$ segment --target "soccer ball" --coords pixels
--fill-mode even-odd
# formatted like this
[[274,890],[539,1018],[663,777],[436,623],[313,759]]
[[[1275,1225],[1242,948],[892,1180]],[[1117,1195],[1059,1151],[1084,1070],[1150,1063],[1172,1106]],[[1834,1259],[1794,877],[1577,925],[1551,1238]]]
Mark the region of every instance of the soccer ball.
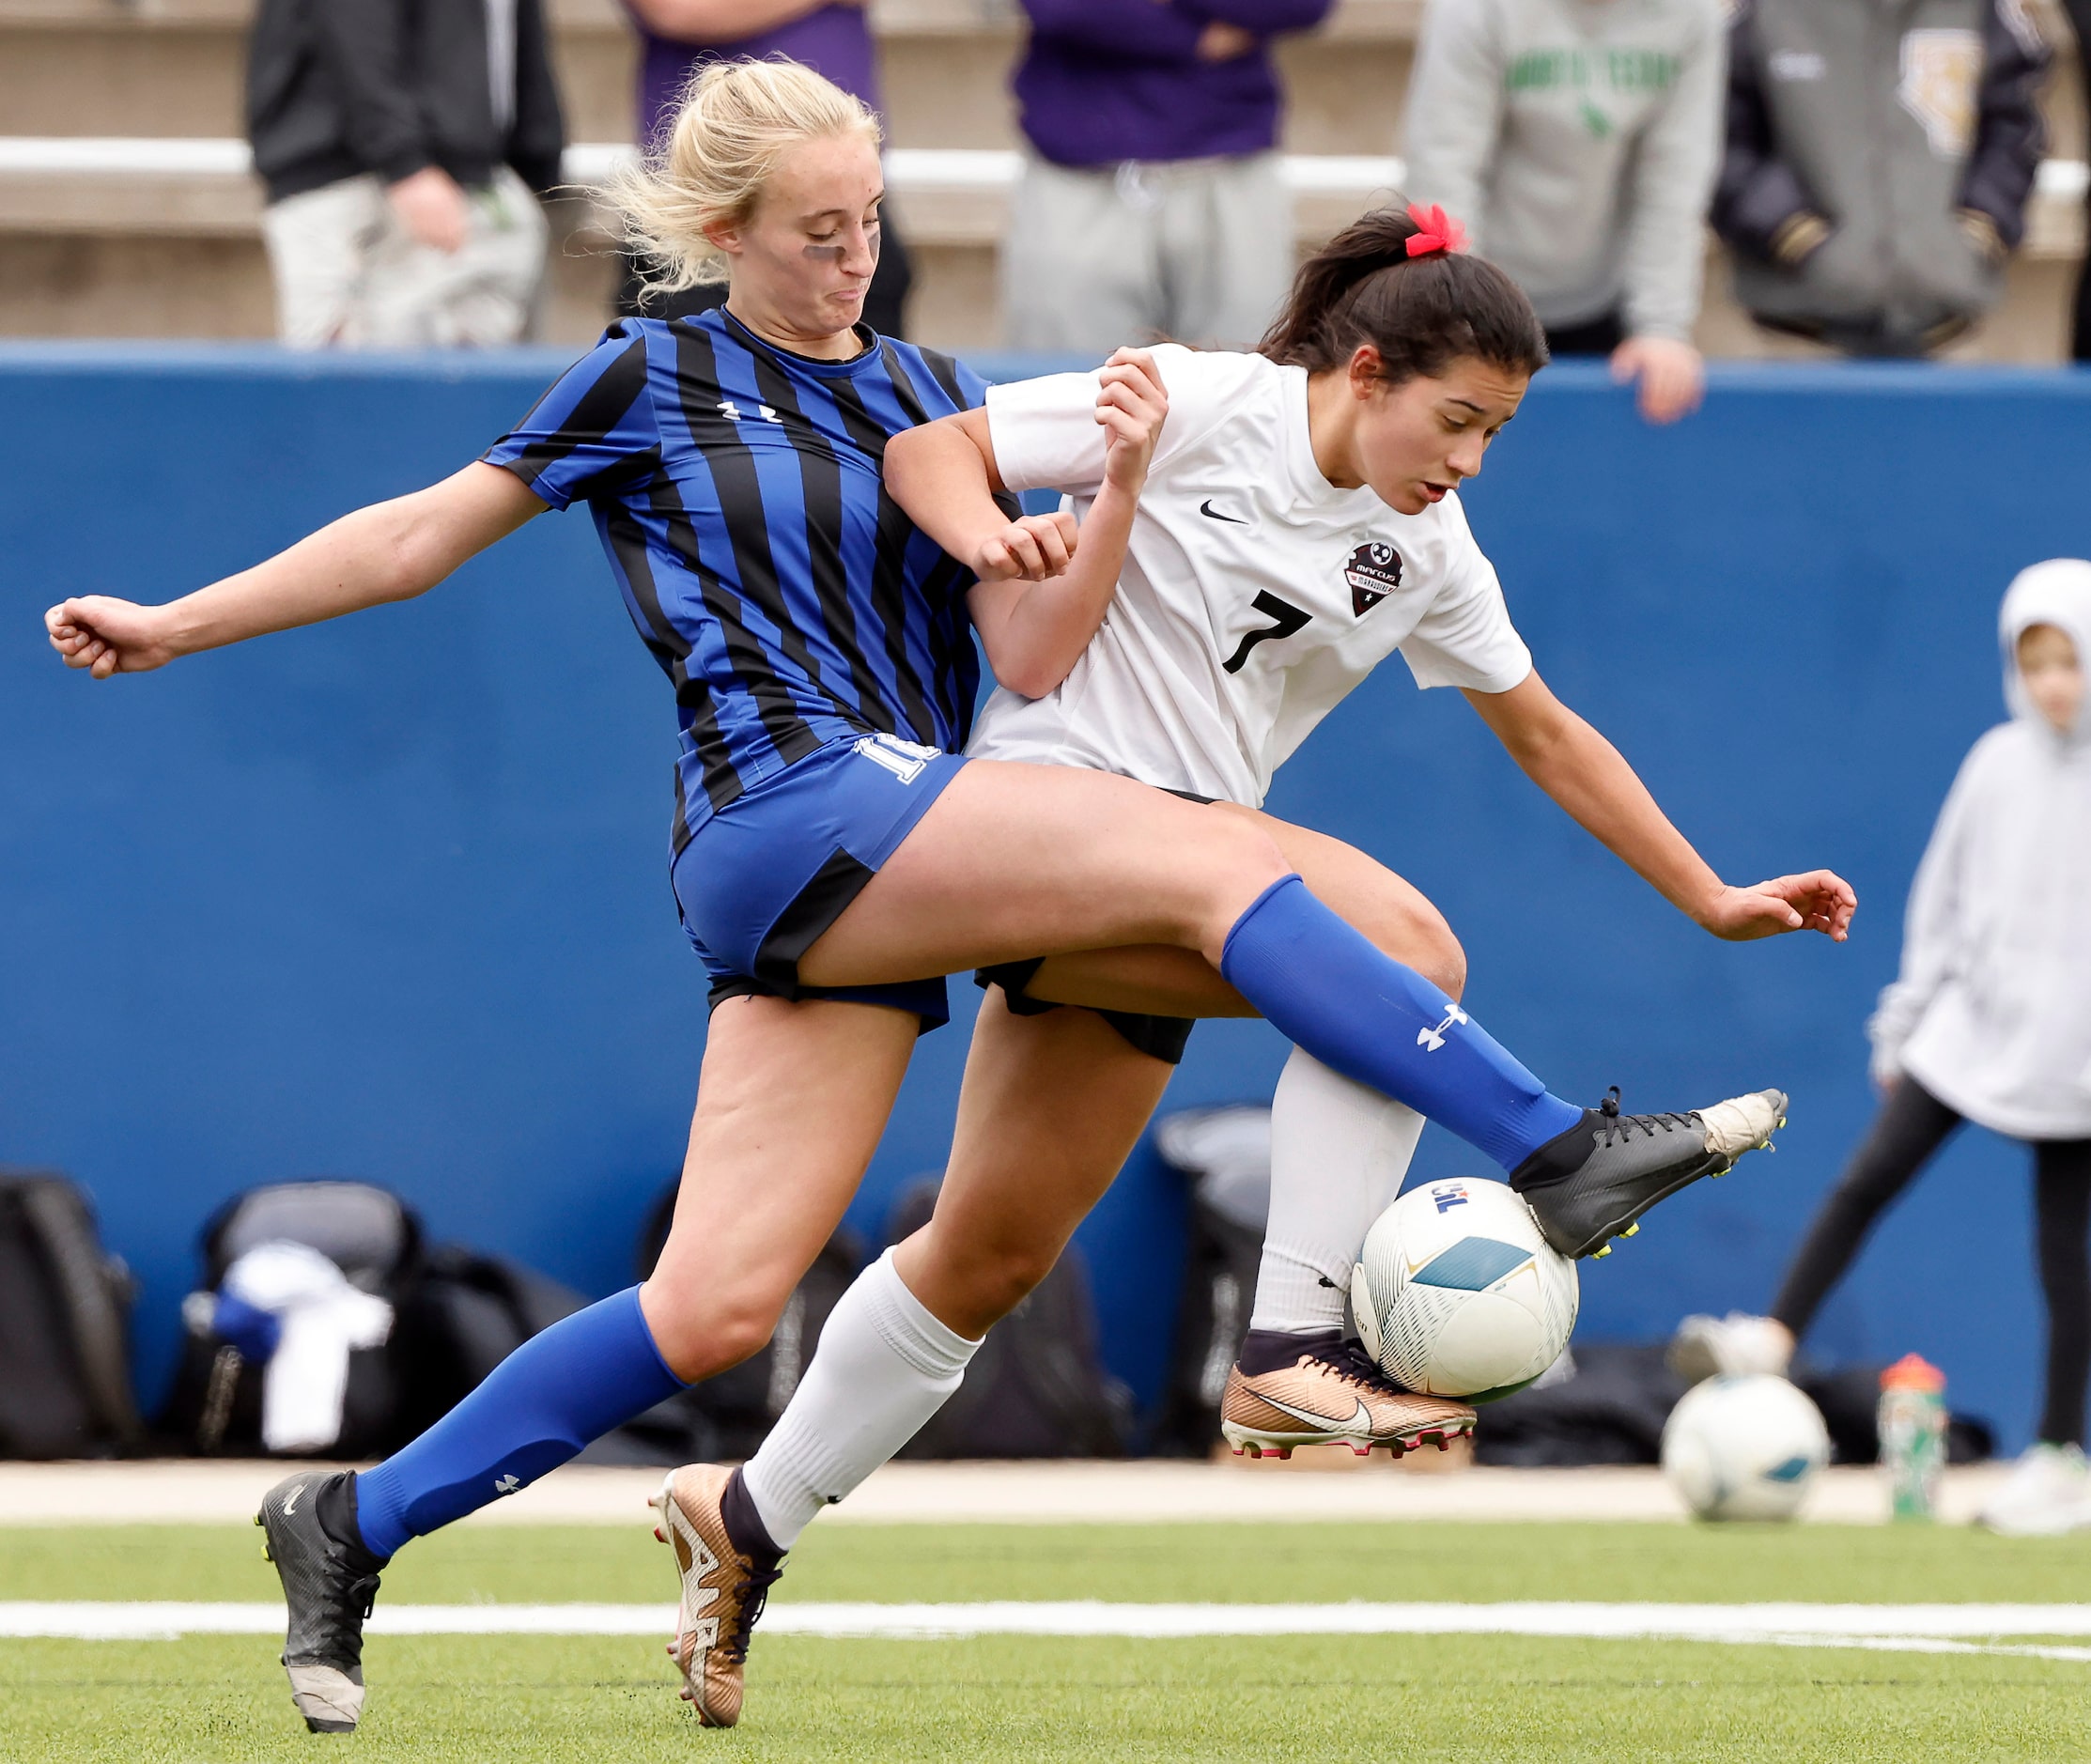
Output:
[[1797,1512],[1815,1476],[1828,1459],[1829,1442],[1823,1418],[1810,1399],[1783,1378],[1766,1373],[1714,1377],[1693,1387],[1672,1410],[1662,1437],[1661,1462],[1668,1481],[1696,1515],[1708,1520],[1790,1520]]
[[1553,1365],[1571,1337],[1578,1310],[1579,1286],[1574,1264],[1547,1245],[1526,1204],[1507,1184],[1477,1177],[1432,1182],[1402,1195],[1371,1227],[1352,1279],[1353,1312],[1363,1344],[1390,1377],[1413,1391],[1483,1403],[1527,1385]]

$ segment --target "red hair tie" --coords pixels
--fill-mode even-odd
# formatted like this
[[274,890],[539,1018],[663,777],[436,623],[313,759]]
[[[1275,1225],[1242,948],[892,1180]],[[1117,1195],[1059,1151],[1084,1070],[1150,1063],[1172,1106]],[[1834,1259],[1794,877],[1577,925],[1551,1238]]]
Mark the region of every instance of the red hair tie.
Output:
[[1464,252],[1466,244],[1464,228],[1459,222],[1448,216],[1441,206],[1433,205],[1427,209],[1412,203],[1407,209],[1407,216],[1420,230],[1406,240],[1406,253],[1411,259],[1436,254]]

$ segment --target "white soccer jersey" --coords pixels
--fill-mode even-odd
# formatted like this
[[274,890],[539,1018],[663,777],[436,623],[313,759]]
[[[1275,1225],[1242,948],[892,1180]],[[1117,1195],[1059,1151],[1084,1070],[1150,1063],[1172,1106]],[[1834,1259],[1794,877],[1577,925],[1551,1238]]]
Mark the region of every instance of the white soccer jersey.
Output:
[[[1531,672],[1530,655],[1510,622],[1495,571],[1475,542],[1455,494],[1416,517],[1394,512],[1369,488],[1337,489],[1319,472],[1310,447],[1306,372],[1250,354],[1196,352],[1171,344],[1152,351],[1170,404],[1132,529],[1126,560],[1106,620],[1063,683],[1037,701],[998,688],[967,750],[975,757],[1080,766],[1220,799],[1261,805],[1273,773],[1325,715],[1392,651],[1400,648],[1418,685],[1507,691]],[[1095,420],[1097,376],[1067,374],[990,388],[985,401],[996,460],[1010,488],[1062,488],[1083,514],[1103,480],[1107,436]]]

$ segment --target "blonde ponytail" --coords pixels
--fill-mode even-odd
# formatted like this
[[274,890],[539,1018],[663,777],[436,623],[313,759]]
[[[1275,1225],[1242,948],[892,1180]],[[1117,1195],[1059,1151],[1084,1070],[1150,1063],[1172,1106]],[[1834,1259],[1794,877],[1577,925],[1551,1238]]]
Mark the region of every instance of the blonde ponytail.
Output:
[[780,57],[710,64],[690,80],[666,139],[643,161],[615,172],[600,193],[633,254],[656,267],[642,286],[647,293],[669,293],[727,279],[726,260],[705,237],[705,227],[746,222],[784,152],[805,141],[855,132],[875,147],[881,138],[877,118],[862,102],[802,65]]

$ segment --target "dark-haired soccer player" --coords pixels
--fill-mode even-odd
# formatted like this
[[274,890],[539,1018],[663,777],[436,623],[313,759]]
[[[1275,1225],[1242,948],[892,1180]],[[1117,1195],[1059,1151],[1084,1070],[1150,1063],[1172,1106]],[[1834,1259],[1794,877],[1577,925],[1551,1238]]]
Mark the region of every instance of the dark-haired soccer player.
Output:
[[[1721,936],[1800,928],[1768,909],[1772,900],[1806,904],[1815,929],[1841,937],[1852,902],[1827,874],[1726,889],[1603,735],[1556,699],[1535,669],[1457,496],[1547,356],[1531,303],[1497,267],[1462,254],[1442,212],[1369,213],[1302,265],[1285,313],[1256,353],[1154,348],[1170,407],[1142,488],[1109,616],[1059,688],[1031,699],[1003,689],[989,701],[968,750],[976,757],[1114,771],[1216,804],[1202,812],[1266,827],[1314,886],[1370,861],[1334,841],[1260,813],[1272,776],[1347,694],[1397,652],[1423,687],[1456,686],[1541,787],[1697,924]],[[863,1273],[829,1316],[804,1382],[739,1479],[776,1553],[906,1441],[956,1387],[981,1338],[1045,1273],[1123,1161],[1161,1094],[1187,1023],[1166,1044],[1150,1017],[1137,1038],[1077,1008],[1090,954],[1001,966],[977,1023],[951,1159],[933,1220]],[[1335,1441],[1398,1451],[1469,1429],[1473,1410],[1400,1389],[1342,1329],[1344,1298],[1366,1230],[1401,1187],[1423,1115],[1295,1047],[1273,1101],[1271,1206],[1249,1330],[1220,1402],[1225,1436],[1258,1453]],[[954,551],[999,522],[990,496],[1002,487],[1065,489],[1079,507],[1098,493],[1106,460],[1090,414],[1098,382],[1071,373],[991,388],[983,406],[894,439],[887,476],[900,503]],[[1675,1186],[1764,1139],[1785,1101],[1767,1091],[1687,1114],[1602,1118],[1589,1131],[1666,1162],[1665,1145],[1722,1150],[1701,1166],[1671,1165]],[[1380,891],[1405,958],[1445,988],[1445,1015],[1413,1026],[1409,1044],[1426,1065],[1464,1031],[1464,958],[1448,924],[1421,893],[1392,878]],[[1246,1007],[1180,951],[1148,957],[1148,997],[1169,985],[1184,1014],[1231,1014]],[[1604,1254],[1604,1239],[1560,1232],[1558,1170],[1503,1157],[1559,1251]]]

